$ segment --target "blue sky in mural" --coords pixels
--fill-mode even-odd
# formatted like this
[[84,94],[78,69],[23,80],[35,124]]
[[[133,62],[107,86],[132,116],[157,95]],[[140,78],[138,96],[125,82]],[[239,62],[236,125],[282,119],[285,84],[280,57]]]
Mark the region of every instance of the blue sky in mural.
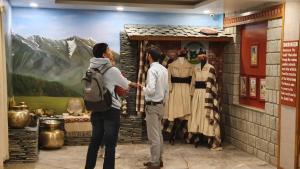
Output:
[[38,35],[44,37],[52,39],[63,39],[71,37],[75,35],[86,39],[91,38],[99,42],[107,42],[113,50],[119,53],[120,49],[119,34],[123,29],[125,24],[147,24],[170,25],[182,25],[205,26],[220,28],[223,26],[223,15],[218,15],[213,18],[207,15],[185,14],[155,13],[127,12],[103,11],[79,10],[40,9],[22,8],[13,8],[12,28],[14,33],[27,37],[34,35]]

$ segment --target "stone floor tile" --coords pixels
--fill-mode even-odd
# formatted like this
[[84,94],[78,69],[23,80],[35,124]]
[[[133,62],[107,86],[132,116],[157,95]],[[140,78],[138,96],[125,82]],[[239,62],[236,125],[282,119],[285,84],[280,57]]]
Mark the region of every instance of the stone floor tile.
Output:
[[[259,159],[246,153],[241,151],[230,145],[224,146],[224,151],[211,151],[204,147],[195,148],[191,145],[181,145],[179,144],[174,146],[169,145],[165,145],[164,162],[165,167],[162,169],[274,169],[276,168]],[[5,169],[82,169],[84,168],[87,146],[66,146],[61,149],[49,151],[41,150],[39,154],[39,161],[35,163],[25,164],[5,164]],[[117,151],[122,157],[116,160],[116,169],[144,169],[142,163],[149,160],[149,146],[145,144],[129,144],[125,145],[120,145],[117,147]],[[98,157],[96,169],[102,169],[103,159]]]

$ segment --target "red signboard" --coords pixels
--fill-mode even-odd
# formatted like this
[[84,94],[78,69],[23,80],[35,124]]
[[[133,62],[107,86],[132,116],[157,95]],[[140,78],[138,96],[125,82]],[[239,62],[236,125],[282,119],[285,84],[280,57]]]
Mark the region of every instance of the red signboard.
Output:
[[281,70],[281,90],[280,88],[281,96],[281,104],[296,107],[297,91],[297,67],[298,59],[299,45],[299,41],[285,41],[284,40],[282,49]]

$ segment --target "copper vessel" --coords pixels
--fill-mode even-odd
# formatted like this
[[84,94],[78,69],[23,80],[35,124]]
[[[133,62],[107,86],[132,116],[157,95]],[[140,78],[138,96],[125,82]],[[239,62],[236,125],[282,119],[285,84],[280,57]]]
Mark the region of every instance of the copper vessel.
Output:
[[64,144],[64,131],[60,130],[59,128],[61,124],[61,122],[57,120],[46,120],[42,122],[45,125],[46,129],[46,130],[40,132],[39,138],[39,142],[41,147],[47,149],[56,149],[61,148]]
[[30,118],[30,114],[28,108],[28,107],[24,102],[24,104],[16,106],[12,106],[12,109],[8,111],[8,124],[10,128],[16,128],[20,129],[26,127],[26,126],[28,123]]

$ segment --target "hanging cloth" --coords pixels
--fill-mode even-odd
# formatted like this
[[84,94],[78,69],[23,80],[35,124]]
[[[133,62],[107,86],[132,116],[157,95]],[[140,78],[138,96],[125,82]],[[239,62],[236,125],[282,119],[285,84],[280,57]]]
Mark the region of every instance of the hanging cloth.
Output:
[[[138,78],[137,83],[142,84],[144,87],[145,85],[145,80],[146,82],[145,74],[146,76],[145,61],[146,61],[145,50],[146,42],[141,41],[139,45],[140,50],[139,55],[139,61]],[[138,114],[139,115],[141,115],[144,111],[145,113],[145,99],[143,90],[141,88],[137,88],[136,103],[136,110]]]

